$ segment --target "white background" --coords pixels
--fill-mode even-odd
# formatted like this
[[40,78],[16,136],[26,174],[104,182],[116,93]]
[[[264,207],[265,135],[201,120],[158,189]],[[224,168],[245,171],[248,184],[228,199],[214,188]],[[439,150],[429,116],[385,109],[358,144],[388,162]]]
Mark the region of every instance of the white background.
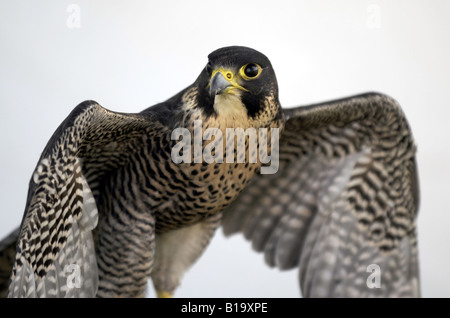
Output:
[[[450,222],[448,198],[450,194],[450,146],[448,140],[450,129],[450,1],[421,1],[281,1],[157,1],[22,1],[0,1],[0,173],[0,237],[20,224],[25,204],[28,182],[40,154],[54,130],[77,104],[86,99],[93,99],[113,111],[136,112],[170,97],[194,81],[206,63],[208,54],[217,48],[230,45],[246,45],[265,53],[271,60],[278,78],[281,102],[286,107],[313,103],[369,91],[378,91],[391,95],[401,103],[412,127],[418,146],[418,163],[421,186],[421,202],[418,220],[422,294],[426,297],[450,297],[450,291]],[[250,245],[238,235],[226,240],[219,231],[204,256],[186,275],[176,295],[180,297],[296,297],[300,295],[297,280],[297,271],[282,272],[265,266],[262,256],[252,251]],[[72,19],[71,3],[78,4],[80,16],[79,25]],[[153,297],[155,292],[151,288],[148,296]]]

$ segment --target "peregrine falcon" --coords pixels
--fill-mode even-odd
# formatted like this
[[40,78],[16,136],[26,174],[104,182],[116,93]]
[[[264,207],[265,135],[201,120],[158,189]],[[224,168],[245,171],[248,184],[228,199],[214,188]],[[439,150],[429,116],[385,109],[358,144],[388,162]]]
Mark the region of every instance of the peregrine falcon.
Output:
[[293,108],[282,108],[279,101],[277,79],[269,59],[259,51],[245,47],[233,46],[218,49],[209,55],[207,63],[194,83],[166,101],[134,114],[113,112],[90,100],[78,105],[56,130],[43,151],[31,178],[24,215],[20,227],[0,242],[0,293],[9,297],[144,297],[150,278],[159,298],[173,295],[184,274],[204,252],[216,230],[221,227],[226,235],[241,232],[256,251],[263,253],[267,265],[285,270],[298,267],[301,295],[308,297],[419,297],[419,285],[416,225],[419,192],[415,158],[416,147],[407,120],[398,103],[390,97],[377,93],[368,93],[323,103]]

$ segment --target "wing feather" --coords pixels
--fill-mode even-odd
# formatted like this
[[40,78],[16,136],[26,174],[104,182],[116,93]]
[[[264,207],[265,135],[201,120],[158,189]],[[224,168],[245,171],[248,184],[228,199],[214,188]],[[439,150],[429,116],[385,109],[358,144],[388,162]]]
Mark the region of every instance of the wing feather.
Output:
[[[395,297],[419,295],[416,231],[416,219],[418,199],[418,184],[415,160],[415,146],[411,131],[399,104],[385,95],[371,93],[330,102],[285,110],[286,120],[285,127],[280,139],[280,167],[278,173],[271,175],[258,175],[231,205],[224,211],[223,228],[226,235],[241,231],[251,241],[255,250],[264,252],[266,264],[283,269],[299,267],[299,281],[303,295],[309,297]],[[381,286],[372,286],[369,280],[380,274]],[[379,268],[381,273],[371,273],[370,268]]]
[[30,182],[29,193],[24,216],[20,229],[8,293],[8,297],[92,297],[96,295],[98,284],[98,272],[95,251],[93,232],[97,225],[99,216],[94,193],[101,177],[127,161],[130,145],[153,129],[162,126],[149,114],[124,114],[112,112],[91,101],[78,105],[56,131],[45,148]]

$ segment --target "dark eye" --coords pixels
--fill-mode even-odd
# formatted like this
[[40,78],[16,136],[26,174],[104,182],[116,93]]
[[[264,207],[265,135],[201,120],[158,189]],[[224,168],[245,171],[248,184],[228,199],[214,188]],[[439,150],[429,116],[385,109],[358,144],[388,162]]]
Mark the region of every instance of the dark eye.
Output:
[[250,63],[243,66],[240,71],[242,77],[247,80],[257,78],[260,74],[262,70],[260,66],[258,64],[252,63]]
[[256,77],[258,74],[259,70],[256,64],[251,63],[246,66],[244,70],[245,75],[251,78]]
[[206,66],[206,71],[210,76],[212,72],[212,63],[210,62],[208,62]]

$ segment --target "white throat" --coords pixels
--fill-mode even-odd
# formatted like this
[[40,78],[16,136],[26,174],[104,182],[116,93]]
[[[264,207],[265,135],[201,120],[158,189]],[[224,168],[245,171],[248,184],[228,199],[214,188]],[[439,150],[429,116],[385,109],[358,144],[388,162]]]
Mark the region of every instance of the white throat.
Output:
[[220,94],[215,96],[214,108],[220,119],[221,124],[225,124],[226,127],[229,128],[239,127],[244,128],[249,125],[247,110],[245,106],[242,102],[239,96],[232,94],[228,94]]

